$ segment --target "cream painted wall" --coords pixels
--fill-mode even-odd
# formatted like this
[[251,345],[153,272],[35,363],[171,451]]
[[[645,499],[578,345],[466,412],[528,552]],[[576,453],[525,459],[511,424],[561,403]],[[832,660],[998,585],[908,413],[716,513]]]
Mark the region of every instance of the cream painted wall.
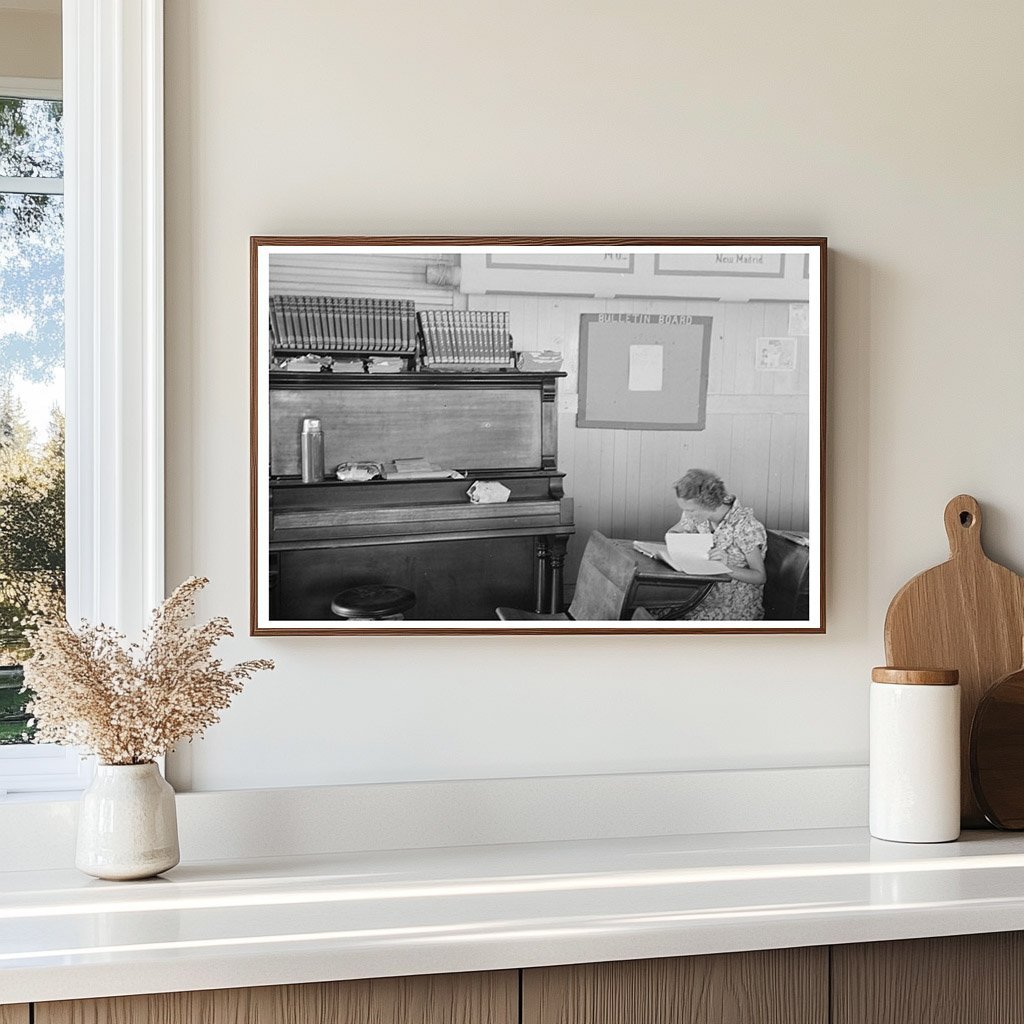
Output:
[[[213,578],[205,608],[247,622],[247,243],[250,233],[397,233],[828,234],[832,243],[828,634],[820,637],[674,637],[237,639],[229,654],[277,658],[278,671],[251,684],[219,726],[190,751],[196,789],[407,779],[864,762],[868,670],[881,659],[881,626],[888,598],[909,574],[946,557],[941,508],[962,489],[984,501],[989,552],[1024,571],[1024,423],[1017,391],[1024,376],[1024,233],[1023,8],[1018,3],[773,1],[745,4],[434,0],[298,0],[287,4],[221,0],[167,0],[168,404],[168,563],[171,582],[197,570]],[[187,782],[190,758],[178,758],[174,773]]]
[[58,6],[57,13],[39,12],[4,8],[5,4],[0,4],[0,77],[20,77],[58,79],[62,78],[61,20]]

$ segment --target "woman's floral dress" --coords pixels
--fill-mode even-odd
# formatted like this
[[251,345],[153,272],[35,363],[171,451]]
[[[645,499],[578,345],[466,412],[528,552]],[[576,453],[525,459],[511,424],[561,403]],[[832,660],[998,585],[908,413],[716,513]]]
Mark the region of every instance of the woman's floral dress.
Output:
[[[717,527],[699,513],[683,512],[681,519],[669,532],[713,534],[714,540],[709,557],[723,562],[731,569],[747,567],[747,553],[757,548],[764,557],[767,551],[767,533],[765,528],[756,518],[751,508],[734,505]],[[724,620],[757,620],[763,618],[763,585],[728,580],[714,584],[706,599],[681,617],[687,620],[711,621]],[[674,617],[669,614],[662,617]]]

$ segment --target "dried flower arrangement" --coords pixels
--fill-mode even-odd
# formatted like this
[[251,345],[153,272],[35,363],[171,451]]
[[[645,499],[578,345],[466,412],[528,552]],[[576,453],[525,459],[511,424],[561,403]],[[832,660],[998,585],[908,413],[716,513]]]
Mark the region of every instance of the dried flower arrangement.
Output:
[[219,616],[204,625],[187,626],[195,610],[195,598],[209,580],[193,577],[182,583],[154,612],[141,644],[126,645],[126,636],[106,625],[93,626],[85,622],[75,631],[63,617],[37,620],[33,640],[34,655],[25,663],[25,689],[35,694],[27,707],[37,721],[36,741],[82,747],[96,754],[102,763],[114,765],[146,764],[182,740],[194,737],[219,720],[219,714],[253,673],[274,668],[272,660],[249,660],[228,668],[212,652],[218,641],[233,634],[227,619]]

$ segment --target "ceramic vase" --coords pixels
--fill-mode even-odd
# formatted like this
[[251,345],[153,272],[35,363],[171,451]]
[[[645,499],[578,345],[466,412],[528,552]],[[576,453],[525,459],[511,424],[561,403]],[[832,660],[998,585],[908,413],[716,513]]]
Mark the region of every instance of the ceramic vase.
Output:
[[155,762],[137,765],[97,765],[93,782],[81,797],[75,866],[85,873],[101,879],[126,880],[152,877],[175,866],[180,860],[174,790],[164,779]]

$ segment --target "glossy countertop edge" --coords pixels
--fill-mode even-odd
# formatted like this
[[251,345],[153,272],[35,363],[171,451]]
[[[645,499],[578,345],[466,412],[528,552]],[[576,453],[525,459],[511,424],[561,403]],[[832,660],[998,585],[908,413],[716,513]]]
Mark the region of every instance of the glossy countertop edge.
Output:
[[101,883],[69,870],[0,873],[0,1003],[525,967],[1024,929],[1024,836],[992,832],[965,833],[959,843],[903,846],[871,840],[862,828],[532,843],[292,857],[183,864],[160,879],[134,883]]

